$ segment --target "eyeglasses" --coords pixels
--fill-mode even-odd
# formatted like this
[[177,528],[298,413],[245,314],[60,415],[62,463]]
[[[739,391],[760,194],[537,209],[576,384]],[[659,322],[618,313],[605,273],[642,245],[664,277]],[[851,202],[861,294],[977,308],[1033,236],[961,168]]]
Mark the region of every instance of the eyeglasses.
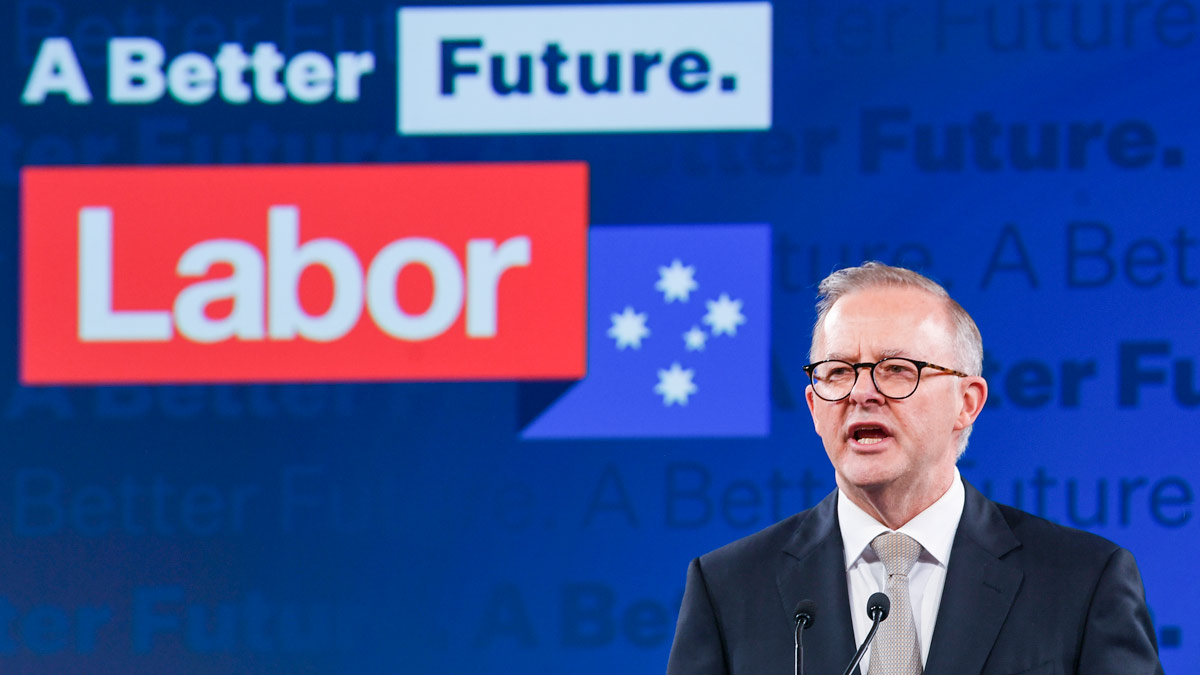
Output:
[[870,369],[873,383],[879,393],[890,399],[904,399],[914,394],[920,382],[922,369],[929,368],[961,377],[970,377],[967,373],[922,361],[899,357],[889,357],[874,363],[851,363],[840,360],[825,360],[806,365],[802,368],[808,375],[815,394],[823,400],[839,401],[848,397],[856,384],[861,367]]

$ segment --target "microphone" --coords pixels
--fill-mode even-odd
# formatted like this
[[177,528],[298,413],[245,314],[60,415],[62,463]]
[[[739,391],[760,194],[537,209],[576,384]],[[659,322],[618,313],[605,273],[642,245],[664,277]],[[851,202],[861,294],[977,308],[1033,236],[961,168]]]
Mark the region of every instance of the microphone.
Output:
[[890,600],[884,592],[876,592],[869,597],[867,605],[867,614],[872,620],[872,625],[867,637],[842,675],[850,675],[861,660],[864,654],[874,637],[881,622],[886,619],[890,611]]
[[813,625],[817,607],[815,602],[809,599],[799,601],[794,613],[795,635],[795,675],[803,675],[803,655],[802,632]]
[[869,617],[876,622],[881,622],[886,619],[890,611],[890,599],[884,592],[875,592],[868,600],[867,612]]

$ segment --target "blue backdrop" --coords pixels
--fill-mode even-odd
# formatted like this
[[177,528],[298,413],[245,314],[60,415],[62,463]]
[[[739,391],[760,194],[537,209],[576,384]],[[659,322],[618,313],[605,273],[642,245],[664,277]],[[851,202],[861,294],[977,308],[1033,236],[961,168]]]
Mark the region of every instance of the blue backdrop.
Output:
[[[1131,548],[1141,566],[1167,672],[1193,672],[1199,659],[1196,505],[1200,466],[1190,439],[1200,402],[1200,199],[1193,165],[1200,140],[1197,56],[1200,10],[1195,2],[780,2],[766,8],[766,31],[738,25],[722,35],[686,32],[690,22],[593,21],[594,39],[621,49],[624,28],[662,37],[667,53],[652,103],[673,106],[661,88],[702,81],[701,60],[668,62],[685,48],[710,56],[713,74],[702,96],[718,96],[718,44],[764,50],[767,65],[747,60],[723,91],[735,98],[765,78],[766,99],[744,98],[720,121],[672,125],[672,118],[602,130],[609,113],[559,112],[546,100],[545,32],[530,48],[535,104],[524,118],[555,133],[487,129],[495,118],[462,117],[480,130],[408,133],[397,127],[398,101],[408,93],[400,67],[445,75],[444,53],[400,54],[396,3],[311,0],[198,3],[17,0],[4,9],[0,178],[3,354],[0,365],[0,670],[7,672],[322,672],[655,673],[664,670],[689,559],[813,504],[834,487],[832,474],[803,401],[815,282],[836,267],[871,259],[913,267],[943,282],[976,319],[984,336],[990,398],[960,465],[964,477],[995,498]],[[24,386],[19,373],[20,170],[24,166],[480,162],[581,159],[590,166],[588,377],[580,383],[472,382]],[[168,95],[140,104],[112,100],[110,39],[151,37],[170,59],[186,51],[215,56],[222,43],[274,43],[287,59],[303,51],[372,53],[375,66],[346,101],[280,101],[183,103]],[[67,37],[92,98],[74,101],[61,60],[40,101],[30,87],[45,40]],[[645,351],[619,347],[609,330],[627,305],[648,317]],[[675,259],[694,267],[695,291],[670,303],[656,284]],[[693,372],[695,389],[687,406],[654,389],[674,361]],[[704,351],[676,345],[642,364],[650,350],[694,326],[706,335]],[[462,49],[452,58],[484,69],[459,85],[487,82],[487,60]],[[722,294],[741,303],[730,318],[711,306]],[[513,78],[521,48],[506,46]],[[517,21],[537,34],[537,13]],[[502,43],[490,32],[479,55]],[[614,98],[636,102],[629,83]],[[626,380],[599,382],[622,367]]]

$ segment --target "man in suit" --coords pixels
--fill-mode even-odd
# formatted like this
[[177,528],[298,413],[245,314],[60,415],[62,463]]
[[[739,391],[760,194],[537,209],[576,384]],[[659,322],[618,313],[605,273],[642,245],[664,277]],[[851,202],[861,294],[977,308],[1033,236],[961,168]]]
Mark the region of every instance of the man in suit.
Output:
[[981,376],[982,342],[974,321],[936,282],[908,270],[871,263],[835,272],[820,285],[805,399],[834,470],[838,489],[814,507],[692,561],[668,666],[668,675],[790,673],[794,656],[794,611],[801,599],[816,601],[816,619],[804,634],[806,671],[818,675],[841,674],[870,629],[866,600],[875,591],[886,591],[893,605],[859,671],[873,675],[922,672],[929,675],[1109,673],[1127,675],[1162,672],[1139,572],[1129,552],[1097,536],[1061,526],[989,500],[960,477],[955,464],[987,399],[987,383]]

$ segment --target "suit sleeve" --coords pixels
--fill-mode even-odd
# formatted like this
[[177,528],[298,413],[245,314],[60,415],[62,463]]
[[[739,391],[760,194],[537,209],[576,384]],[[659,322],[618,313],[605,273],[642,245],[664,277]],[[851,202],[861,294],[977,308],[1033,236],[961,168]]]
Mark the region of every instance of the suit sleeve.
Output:
[[688,570],[685,589],[667,669],[667,675],[729,675],[724,641],[699,558],[692,560]]
[[1143,584],[1134,557],[1126,549],[1117,549],[1110,557],[1095,589],[1088,612],[1083,638],[1079,668],[1080,673],[1108,673],[1128,675],[1160,675],[1164,672],[1158,656],[1155,633],[1146,603]]

